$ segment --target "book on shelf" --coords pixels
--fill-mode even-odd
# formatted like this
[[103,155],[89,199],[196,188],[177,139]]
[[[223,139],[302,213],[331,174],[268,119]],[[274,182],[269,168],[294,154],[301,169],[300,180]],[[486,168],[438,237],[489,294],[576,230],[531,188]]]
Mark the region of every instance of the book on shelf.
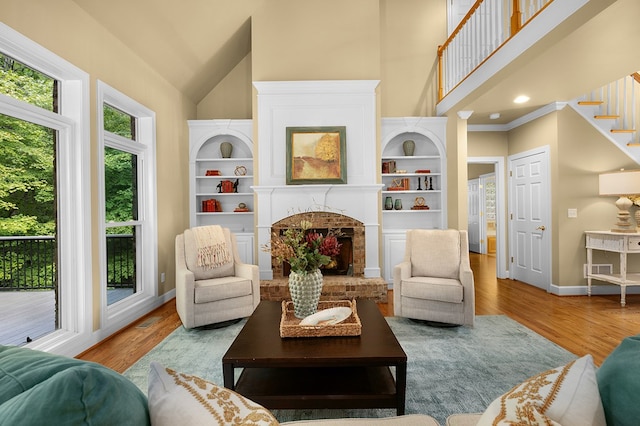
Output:
[[222,212],[222,210],[221,205],[219,201],[215,199],[208,199],[202,201],[202,212]]
[[388,161],[383,161],[382,164],[382,173],[384,174],[395,173],[396,171],[396,164],[395,160],[390,160]]

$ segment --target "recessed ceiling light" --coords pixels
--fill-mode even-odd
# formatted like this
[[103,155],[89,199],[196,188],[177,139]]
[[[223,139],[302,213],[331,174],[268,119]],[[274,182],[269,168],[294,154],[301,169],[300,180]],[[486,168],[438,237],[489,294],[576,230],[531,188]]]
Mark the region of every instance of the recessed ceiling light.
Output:
[[519,104],[524,103],[530,100],[531,99],[527,96],[525,95],[521,95],[517,97],[516,97],[513,102]]
[[489,115],[489,118],[493,120],[499,119],[501,115],[499,114],[501,113],[493,113]]

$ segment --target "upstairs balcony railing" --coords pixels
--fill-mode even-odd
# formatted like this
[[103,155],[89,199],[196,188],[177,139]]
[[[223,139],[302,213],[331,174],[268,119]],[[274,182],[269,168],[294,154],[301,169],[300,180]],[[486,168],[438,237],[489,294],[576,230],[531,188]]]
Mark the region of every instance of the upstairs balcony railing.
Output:
[[[0,237],[0,291],[47,290],[55,290],[57,286],[56,260],[57,244],[54,236],[11,236],[9,237]],[[133,235],[107,235],[107,287],[112,288],[135,288],[135,243]]]
[[554,0],[477,0],[443,45],[438,47],[438,102],[442,99],[474,71]]

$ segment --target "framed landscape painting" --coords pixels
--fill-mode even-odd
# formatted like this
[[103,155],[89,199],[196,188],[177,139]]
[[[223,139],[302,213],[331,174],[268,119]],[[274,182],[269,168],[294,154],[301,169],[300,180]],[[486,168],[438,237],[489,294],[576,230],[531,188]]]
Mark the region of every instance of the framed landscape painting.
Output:
[[346,127],[342,126],[335,127],[286,127],[286,184],[347,184],[346,165]]

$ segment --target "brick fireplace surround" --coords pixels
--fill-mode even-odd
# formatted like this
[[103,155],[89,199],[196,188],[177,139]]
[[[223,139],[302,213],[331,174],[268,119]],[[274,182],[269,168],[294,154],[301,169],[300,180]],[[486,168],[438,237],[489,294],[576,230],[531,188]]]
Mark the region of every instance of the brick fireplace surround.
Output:
[[[381,278],[364,278],[365,252],[365,228],[362,222],[341,214],[329,212],[317,212],[301,213],[286,217],[272,225],[272,232],[278,234],[285,229],[298,227],[302,219],[312,221],[314,229],[332,229],[353,230],[353,275],[323,276],[323,289],[321,299],[326,300],[350,300],[354,298],[365,298],[387,303],[387,283]],[[261,300],[277,300],[290,299],[288,287],[288,278],[283,275],[282,263],[272,262],[274,280],[261,280]]]

